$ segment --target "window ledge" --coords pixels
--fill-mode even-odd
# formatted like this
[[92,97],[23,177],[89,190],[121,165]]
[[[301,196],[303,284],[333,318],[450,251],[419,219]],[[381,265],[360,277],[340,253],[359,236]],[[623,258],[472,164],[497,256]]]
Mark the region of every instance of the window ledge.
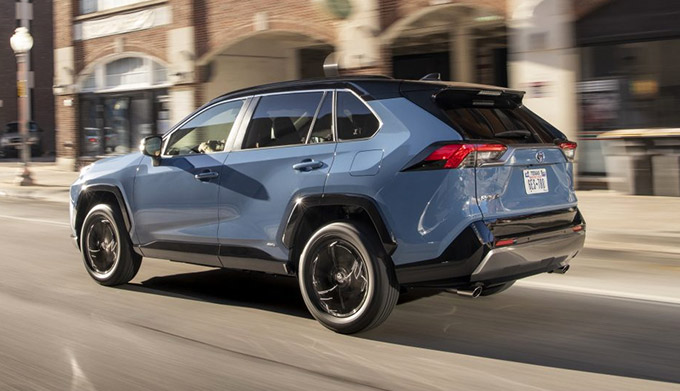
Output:
[[148,7],[166,3],[169,1],[167,0],[148,0],[145,1],[125,6],[117,7],[101,11],[94,12],[77,16],[73,18],[74,22],[88,20],[119,13]]

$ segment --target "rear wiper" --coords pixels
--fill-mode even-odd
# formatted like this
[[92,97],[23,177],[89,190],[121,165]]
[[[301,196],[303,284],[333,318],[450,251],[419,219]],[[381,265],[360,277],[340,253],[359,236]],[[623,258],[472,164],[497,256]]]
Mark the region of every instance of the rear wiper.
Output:
[[495,135],[493,136],[504,138],[526,138],[531,136],[532,134],[530,131],[526,130],[511,130],[509,131],[505,131],[493,134]]

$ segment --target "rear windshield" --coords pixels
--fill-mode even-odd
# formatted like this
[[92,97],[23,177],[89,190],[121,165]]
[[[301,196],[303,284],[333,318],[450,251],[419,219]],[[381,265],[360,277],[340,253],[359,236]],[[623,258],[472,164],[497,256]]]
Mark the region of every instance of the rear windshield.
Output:
[[458,91],[453,90],[438,94],[434,100],[432,91],[415,91],[407,93],[406,97],[447,123],[466,140],[494,140],[507,144],[552,143],[556,140],[566,139],[564,135],[552,126],[522,105],[520,97],[496,96],[479,96],[477,91]]
[[535,121],[531,117],[524,107],[514,108],[453,108],[444,110],[455,129],[460,131],[466,139],[495,139],[510,143],[552,143],[555,139]]

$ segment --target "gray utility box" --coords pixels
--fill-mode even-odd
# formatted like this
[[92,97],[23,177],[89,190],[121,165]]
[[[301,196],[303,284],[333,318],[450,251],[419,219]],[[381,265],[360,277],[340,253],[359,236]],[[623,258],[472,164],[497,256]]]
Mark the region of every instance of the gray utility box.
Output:
[[604,133],[598,137],[606,141],[604,147],[605,162],[610,189],[627,194],[640,195],[680,196],[680,129],[624,129]]
[[653,180],[654,195],[680,197],[680,137],[657,138],[653,139],[653,147],[651,160],[652,164]]

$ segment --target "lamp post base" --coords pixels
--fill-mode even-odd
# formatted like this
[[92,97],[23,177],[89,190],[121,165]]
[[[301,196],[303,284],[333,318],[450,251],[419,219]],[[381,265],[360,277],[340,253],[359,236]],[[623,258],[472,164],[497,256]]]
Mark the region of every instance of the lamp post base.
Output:
[[24,164],[24,165],[21,169],[17,177],[15,178],[14,183],[19,186],[31,186],[35,183],[34,182],[32,178],[31,173],[29,169],[28,164]]

